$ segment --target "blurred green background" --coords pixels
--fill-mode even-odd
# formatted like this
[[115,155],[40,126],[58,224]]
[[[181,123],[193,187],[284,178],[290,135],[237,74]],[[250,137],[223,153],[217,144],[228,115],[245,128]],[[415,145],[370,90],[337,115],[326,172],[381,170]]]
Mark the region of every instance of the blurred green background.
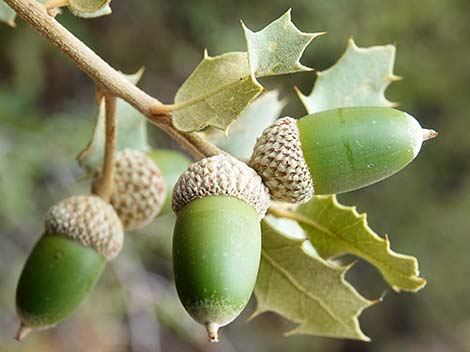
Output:
[[[0,351],[287,351],[427,351],[470,351],[470,59],[470,2],[466,0],[412,0],[390,1],[340,0],[294,1],[288,5],[283,1],[137,1],[114,0],[112,16],[89,21],[76,19],[66,13],[58,19],[116,68],[128,73],[134,72],[142,65],[147,67],[140,86],[165,102],[171,102],[178,87],[201,59],[204,47],[213,55],[233,50],[244,50],[243,36],[239,23],[240,18],[253,30],[259,30],[292,6],[293,21],[304,31],[328,31],[326,35],[314,41],[303,57],[302,63],[322,71],[335,62],[345,49],[348,37],[352,35],[359,46],[396,43],[397,53],[395,73],[404,77],[403,81],[392,84],[387,93],[388,99],[402,103],[400,108],[416,116],[423,126],[440,131],[439,139],[426,143],[418,159],[399,174],[381,183],[340,197],[343,203],[358,206],[359,211],[367,212],[370,225],[380,234],[389,234],[394,250],[416,256],[428,285],[417,294],[392,293],[374,269],[361,262],[348,273],[348,278],[367,298],[376,298],[386,291],[384,302],[366,310],[360,318],[363,329],[372,339],[370,343],[306,336],[282,337],[293,325],[273,314],[266,314],[247,323],[254,301],[239,320],[224,329],[221,343],[209,346],[200,327],[186,316],[174,295],[169,258],[171,214],[139,232],[128,236],[125,251],[107,270],[98,287],[74,315],[58,328],[33,335],[20,345],[12,339],[17,326],[14,305],[15,285],[28,253],[42,231],[42,217],[50,205],[71,194],[88,190],[89,180],[83,180],[73,158],[89,140],[96,111],[93,82],[20,19],[16,30],[0,25]],[[314,74],[302,73],[267,81],[268,88],[279,88],[289,103],[283,113],[301,117],[305,112],[291,89],[297,84],[304,93],[309,93],[314,80]],[[150,132],[154,146],[177,147],[152,127]]]

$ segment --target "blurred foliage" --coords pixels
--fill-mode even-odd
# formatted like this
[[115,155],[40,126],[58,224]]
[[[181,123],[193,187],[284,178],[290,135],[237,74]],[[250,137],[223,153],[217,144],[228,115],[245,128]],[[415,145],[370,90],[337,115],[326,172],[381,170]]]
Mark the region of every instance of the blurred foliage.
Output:
[[[301,29],[309,32],[328,31],[307,49],[302,64],[324,70],[333,64],[345,49],[348,37],[352,35],[359,46],[397,43],[396,73],[405,79],[393,84],[386,93],[389,100],[401,102],[401,109],[411,112],[426,127],[432,127],[440,132],[439,138],[426,144],[417,160],[399,174],[381,183],[340,197],[341,203],[358,205],[360,211],[367,211],[370,225],[379,233],[388,233],[397,251],[416,255],[428,286],[416,295],[387,293],[382,303],[364,313],[360,323],[373,341],[369,343],[314,337],[282,337],[281,333],[293,327],[273,314],[263,315],[246,324],[241,318],[224,330],[221,343],[216,346],[207,346],[197,325],[188,321],[177,302],[171,300],[171,268],[169,262],[171,216],[129,237],[134,245],[114,266],[110,265],[98,287],[73,317],[55,329],[32,336],[19,346],[12,339],[17,324],[14,309],[15,286],[25,258],[42,231],[42,216],[50,205],[71,194],[87,192],[89,184],[75,164],[74,158],[90,138],[96,107],[92,105],[95,89],[91,81],[54,48],[20,20],[16,30],[0,26],[0,263],[0,351],[153,351],[160,345],[162,351],[384,351],[470,351],[470,268],[468,256],[468,240],[470,225],[470,103],[468,96],[470,81],[470,32],[468,22],[470,2],[466,0],[403,0],[391,1],[304,0],[292,2],[292,18]],[[113,15],[89,21],[80,20],[66,13],[58,19],[114,66],[124,72],[135,72],[142,64],[147,68],[141,84],[145,90],[170,103],[178,87],[201,59],[204,47],[213,55],[232,50],[244,50],[244,38],[238,20],[243,19],[247,26],[256,31],[286,11],[286,3],[280,0],[223,2],[195,1],[113,1]],[[262,80],[270,88],[280,88],[282,98],[289,99],[284,114],[299,116],[306,114],[291,88],[296,84],[306,94],[311,89],[314,73],[300,73],[293,76]],[[367,298],[379,297],[387,287],[377,272],[360,262],[348,273],[348,277]],[[175,147],[161,133],[151,128],[153,145]],[[149,295],[157,304],[143,307],[132,304],[140,294]],[[141,281],[136,284],[126,273],[134,269]],[[143,335],[135,332],[139,324],[153,330]],[[133,292],[140,282],[143,291]],[[249,307],[243,316],[247,317],[254,307]],[[158,340],[145,340],[152,333]],[[154,308],[160,319],[153,319]],[[130,268],[120,263],[133,263]]]

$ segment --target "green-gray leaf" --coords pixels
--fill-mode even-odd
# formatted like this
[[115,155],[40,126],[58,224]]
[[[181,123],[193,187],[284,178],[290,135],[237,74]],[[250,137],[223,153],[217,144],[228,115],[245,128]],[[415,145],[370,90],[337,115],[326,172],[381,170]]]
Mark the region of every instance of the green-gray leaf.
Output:
[[[128,148],[144,151],[147,151],[149,147],[147,140],[147,130],[146,119],[135,109],[123,100],[118,99],[116,108],[117,128],[117,150]],[[81,166],[90,170],[94,170],[101,166],[104,153],[105,139],[105,107],[103,98],[99,105],[99,110],[91,141],[79,155],[77,160]],[[134,84],[138,83],[144,71],[145,70],[141,69],[133,75],[124,75],[128,80]]]
[[413,257],[396,253],[390,249],[390,243],[387,237],[383,238],[379,237],[367,224],[366,214],[359,214],[354,207],[349,207],[341,205],[334,196],[316,196],[310,201],[298,207],[295,214],[295,218],[307,234],[310,240],[320,256],[326,259],[349,253],[359,256],[376,267],[395,291],[416,291],[425,286],[426,282],[419,274],[417,260]]
[[273,311],[300,325],[287,334],[311,334],[325,336],[357,339],[368,341],[369,339],[361,330],[357,318],[363,310],[374,303],[364,298],[346,281],[344,277],[348,267],[340,267],[307,253],[302,245],[306,240],[290,239],[275,230],[266,221],[262,221],[262,233],[263,239],[261,264],[255,291],[258,304],[254,316],[266,311]]
[[70,6],[69,7],[69,11],[74,15],[77,17],[84,18],[95,18],[103,16],[110,15],[112,12],[111,6],[107,5],[102,8],[94,12],[86,12],[80,11]]
[[265,93],[253,102],[245,109],[237,120],[232,124],[228,135],[217,129],[212,129],[206,133],[206,137],[220,148],[226,151],[236,157],[242,160],[248,160],[252,153],[257,137],[259,137],[265,128],[273,122],[280,116],[281,112],[285,105],[285,101],[279,100],[279,92],[275,90]]
[[15,11],[8,6],[4,1],[0,0],[0,22],[3,22],[12,27],[15,27],[15,19],[16,15]]
[[317,72],[317,79],[311,93],[307,96],[298,91],[298,95],[309,114],[310,113],[341,107],[358,106],[393,106],[397,105],[385,99],[384,93],[389,84],[393,81],[400,79],[400,77],[393,75],[393,69],[396,49],[394,45],[378,46],[366,48],[358,48],[351,37],[345,52],[335,65],[325,71]]
[[243,28],[247,44],[250,67],[252,74],[257,77],[286,74],[302,71],[311,71],[312,69],[302,65],[299,61],[305,49],[313,39],[324,33],[303,33],[295,26],[291,20],[291,10],[289,9],[285,14],[258,32],[253,32],[242,23]]
[[68,6],[71,12],[75,14],[76,13],[95,13],[103,9],[107,6],[108,6],[111,1],[112,0],[69,0],[69,4]]
[[186,132],[196,131],[204,128],[209,125],[226,131],[233,121],[235,121],[248,104],[260,94],[263,88],[249,73],[247,54],[243,52],[232,52],[214,57],[209,57],[206,52],[204,59],[180,88],[175,97],[175,108],[173,114],[173,124],[178,130]]

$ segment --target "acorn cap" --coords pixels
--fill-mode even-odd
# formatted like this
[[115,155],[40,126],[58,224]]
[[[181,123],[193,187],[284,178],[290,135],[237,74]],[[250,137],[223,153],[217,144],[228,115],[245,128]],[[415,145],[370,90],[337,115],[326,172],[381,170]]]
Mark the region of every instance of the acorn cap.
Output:
[[252,168],[256,170],[261,177],[271,193],[273,200],[294,203],[304,203],[310,200],[314,193],[314,188],[311,175],[308,167],[305,161],[301,146],[298,127],[295,119],[288,117],[284,117],[276,121],[262,132],[264,133],[257,140],[249,164]]
[[191,165],[179,178],[173,190],[172,209],[176,214],[185,205],[195,199],[210,196],[229,196],[237,198],[244,201],[253,207],[257,212],[261,220],[265,215],[270,203],[269,191],[263,183],[259,175],[252,169],[244,163],[228,155],[222,154],[203,159]]
[[52,206],[47,213],[45,219],[45,227],[46,233],[64,235],[71,238],[85,246],[92,248],[102,255],[108,260],[114,259],[118,254],[122,248],[124,235],[121,222],[112,206],[107,203],[98,196],[90,195],[74,195]]
[[116,154],[113,191],[110,202],[115,209],[120,218],[125,229],[129,230],[141,228],[153,220],[160,211],[165,200],[166,190],[165,182],[162,174],[160,170],[150,157],[140,151],[129,149],[125,149],[120,151]]

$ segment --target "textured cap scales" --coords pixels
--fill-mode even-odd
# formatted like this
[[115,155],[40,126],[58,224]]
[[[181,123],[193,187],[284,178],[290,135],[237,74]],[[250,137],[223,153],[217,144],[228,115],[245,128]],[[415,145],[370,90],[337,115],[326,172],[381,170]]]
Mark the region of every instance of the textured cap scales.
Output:
[[68,236],[85,246],[92,248],[110,260],[114,259],[119,253],[122,247],[124,234],[121,222],[112,206],[108,204],[98,196],[90,195],[75,195],[59,202],[50,208],[45,217],[45,229],[47,234],[56,234]]
[[273,200],[282,201],[293,203],[304,203],[310,200],[314,193],[314,189],[310,172],[304,158],[301,146],[297,124],[295,119],[289,117],[285,117],[280,119],[264,130],[263,134],[257,140],[249,165],[257,171],[270,191],[272,196]]
[[242,162],[228,155],[220,154],[215,156],[203,159],[191,165],[179,178],[173,192],[173,198],[172,207],[176,214],[181,208],[192,200],[208,196],[221,195],[235,197],[244,201],[256,209],[260,219],[264,217],[270,202],[269,192],[259,176],[255,171]]
[[154,219],[161,209],[165,199],[166,186],[161,172],[154,162],[144,153],[140,151],[129,149],[125,149],[120,151],[116,154],[113,191],[110,201],[120,218],[125,229],[129,230],[141,228]]

